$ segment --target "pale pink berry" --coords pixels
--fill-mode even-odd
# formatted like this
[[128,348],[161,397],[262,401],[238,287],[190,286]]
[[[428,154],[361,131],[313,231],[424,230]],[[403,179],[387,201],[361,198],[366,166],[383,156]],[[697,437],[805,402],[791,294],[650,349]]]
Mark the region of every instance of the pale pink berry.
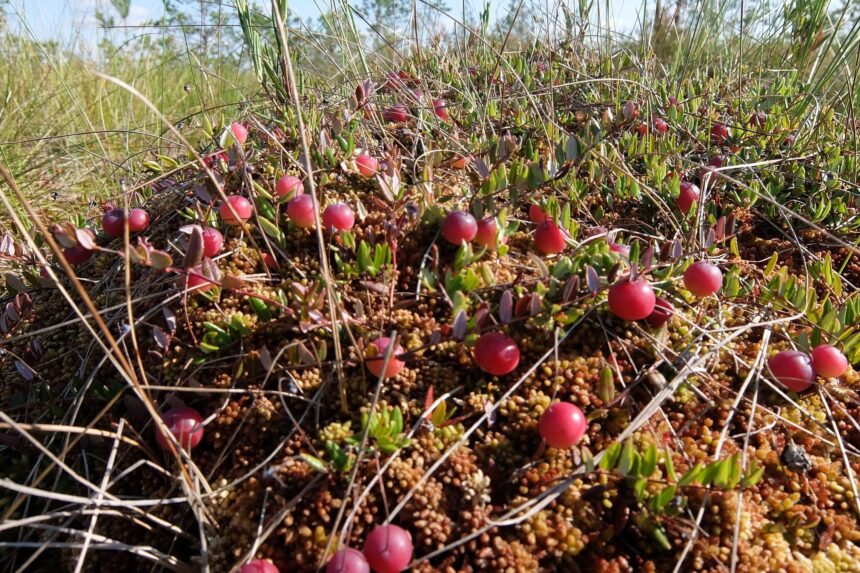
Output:
[[[239,225],[245,222],[252,216],[253,210],[252,206],[249,200],[242,196],[237,195],[227,196],[227,201],[222,203],[220,209],[220,214],[223,221],[229,225]],[[228,202],[237,215],[235,217],[228,204]]]
[[529,204],[529,210],[528,215],[531,222],[538,224],[543,222],[546,220],[547,216],[543,209],[535,204]]
[[587,422],[581,409],[575,405],[568,402],[558,402],[550,406],[542,415],[539,422],[539,431],[541,436],[551,448],[569,448],[577,444],[582,438],[587,428]]
[[328,563],[325,573],[370,573],[370,567],[363,553],[353,548],[343,548],[334,554]]
[[477,244],[490,250],[496,249],[497,244],[498,230],[495,217],[491,216],[483,219],[477,222],[477,231],[475,237],[475,241]]
[[295,225],[301,228],[312,228],[315,223],[315,206],[312,195],[298,195],[288,202],[287,209],[287,216]]
[[334,229],[338,231],[348,231],[354,226],[355,220],[355,213],[349,205],[342,203],[330,205],[323,211],[322,220],[323,227],[327,230]]
[[243,125],[237,122],[231,123],[231,131],[234,137],[239,144],[244,144],[247,139],[248,135],[248,129]]
[[447,109],[447,102],[443,99],[434,99],[432,103],[434,110],[435,115],[441,120],[447,122],[449,119],[449,115]]
[[207,227],[202,230],[203,246],[203,255],[210,258],[214,257],[220,253],[224,242],[223,236],[217,228]]
[[355,159],[356,166],[360,174],[365,178],[371,178],[375,176],[379,169],[379,164],[378,160],[371,156],[367,155],[358,155]]
[[302,182],[297,176],[287,175],[278,180],[275,187],[275,193],[280,200],[289,200],[295,197],[295,196],[303,194],[304,190]]
[[240,568],[239,573],[280,573],[279,569],[274,564],[270,559],[255,559],[247,563]]
[[[382,376],[385,356],[389,345],[392,340],[388,337],[380,337],[369,344],[365,352],[365,365],[370,372],[377,377]],[[386,367],[384,377],[391,377],[397,376],[401,372],[405,366],[405,362],[397,357],[404,353],[402,346],[398,344],[393,350]]]

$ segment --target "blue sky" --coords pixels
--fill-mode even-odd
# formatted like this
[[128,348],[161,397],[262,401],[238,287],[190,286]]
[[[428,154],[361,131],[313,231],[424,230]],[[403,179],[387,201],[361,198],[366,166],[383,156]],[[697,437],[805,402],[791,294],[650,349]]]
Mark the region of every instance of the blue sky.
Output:
[[[105,32],[97,29],[95,17],[95,10],[112,11],[110,0],[11,0],[11,22],[13,26],[21,26],[25,21],[29,30],[40,40],[55,40],[64,46],[86,47],[94,45],[98,37]],[[637,12],[642,8],[641,0],[610,0],[610,8],[615,24],[615,29],[625,31],[634,27],[637,19]],[[162,0],[132,0],[129,16],[124,24],[129,25],[137,25],[148,19],[157,18],[163,11]],[[301,17],[315,19],[320,12],[320,7],[328,3],[324,0],[291,0],[290,5]],[[499,8],[508,4],[505,0],[491,0],[491,5]],[[466,0],[467,4],[477,7],[481,5],[483,0]],[[452,0],[448,4],[460,6],[461,0]]]

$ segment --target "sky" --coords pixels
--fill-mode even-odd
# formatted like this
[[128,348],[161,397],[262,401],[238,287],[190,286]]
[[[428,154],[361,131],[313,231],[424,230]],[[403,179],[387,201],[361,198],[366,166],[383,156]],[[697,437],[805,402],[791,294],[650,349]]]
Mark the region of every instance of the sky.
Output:
[[[7,11],[12,26],[24,26],[18,30],[27,32],[39,40],[56,40],[61,46],[93,47],[104,30],[98,30],[95,15],[97,10],[115,14],[109,0],[11,0],[11,6]],[[610,12],[615,24],[613,30],[624,31],[636,28],[637,14],[642,8],[642,0],[610,0]],[[128,18],[120,24],[131,26],[139,25],[150,19],[158,18],[163,12],[162,0],[132,0]],[[320,7],[328,3],[324,0],[290,0],[289,5],[302,19],[316,19],[320,12]],[[491,0],[491,4],[497,11],[508,2],[504,0]],[[465,0],[477,9],[484,0]],[[451,0],[448,5],[461,5],[461,0]],[[604,7],[605,2],[598,2]],[[567,0],[573,3],[577,0]]]

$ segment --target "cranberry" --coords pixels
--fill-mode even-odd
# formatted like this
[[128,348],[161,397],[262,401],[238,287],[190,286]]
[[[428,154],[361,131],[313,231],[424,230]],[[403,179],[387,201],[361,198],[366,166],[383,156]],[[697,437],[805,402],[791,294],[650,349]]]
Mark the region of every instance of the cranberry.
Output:
[[667,100],[666,107],[678,107],[679,103],[676,97],[672,96],[668,96]]
[[[165,412],[163,416],[163,420],[168,429],[184,449],[189,450],[197,446],[203,438],[204,432],[203,419],[200,413],[195,409],[188,407],[176,407]],[[169,446],[167,437],[156,427],[156,440],[161,448],[167,450]]]
[[330,560],[326,568],[326,573],[370,573],[370,567],[363,553],[353,548],[345,548],[336,552]]
[[[237,195],[227,196],[227,201],[222,203],[220,209],[220,214],[223,221],[229,225],[240,225],[249,219],[252,215],[253,211],[252,206],[249,200],[242,196]],[[230,204],[238,217],[238,219],[236,219],[230,209]]]
[[765,112],[761,111],[756,111],[758,112],[753,113],[749,121],[749,125],[760,129],[764,127],[766,122],[767,116]]
[[711,156],[707,164],[708,165],[717,168],[721,168],[725,165],[726,157],[720,154],[715,155]]
[[287,175],[278,180],[275,187],[275,193],[281,200],[289,200],[299,195],[303,194],[304,190],[302,182],[297,176]]
[[401,103],[397,103],[392,106],[382,111],[383,120],[387,122],[402,123],[407,121],[409,114],[408,109]]
[[231,130],[234,137],[239,144],[244,144],[247,139],[248,133],[248,129],[243,125],[237,122],[233,122],[231,126]]
[[475,240],[477,244],[490,250],[495,249],[497,244],[498,230],[495,217],[491,216],[477,222],[477,231],[475,236]]
[[203,246],[203,255],[210,258],[215,256],[220,253],[224,242],[223,236],[217,228],[207,227],[202,230]]
[[312,195],[300,195],[290,200],[287,206],[287,215],[292,222],[301,228],[312,228],[315,223],[315,206]]
[[657,296],[653,311],[645,318],[646,322],[653,328],[659,328],[668,322],[674,313],[674,306],[667,300]]
[[400,573],[407,568],[412,559],[413,547],[411,536],[407,531],[395,525],[379,525],[367,537],[364,546],[364,556],[375,573]]
[[144,210],[139,208],[132,209],[127,217],[124,209],[111,209],[104,213],[102,223],[105,234],[113,238],[122,236],[124,232],[124,225],[127,219],[130,233],[136,233],[144,231],[149,226],[150,220],[148,213]]
[[700,194],[700,190],[698,186],[689,182],[682,182],[680,185],[680,193],[675,201],[676,205],[681,212],[685,214],[689,212],[693,205],[699,198]]
[[280,573],[278,569],[270,559],[255,559],[243,565],[239,571],[239,573]]
[[608,303],[611,313],[624,320],[632,321],[644,319],[653,312],[656,302],[656,297],[650,284],[646,280],[638,279],[633,281],[625,280],[610,287],[608,294]]
[[720,269],[714,264],[704,261],[700,261],[693,264],[686,269],[683,276],[685,287],[697,297],[705,297],[714,294],[720,290],[723,278]]
[[365,178],[371,178],[376,174],[379,169],[379,164],[378,160],[371,156],[367,155],[358,155],[355,160],[359,173]]
[[544,222],[540,223],[535,231],[534,239],[536,247],[544,254],[556,254],[561,252],[566,248],[565,234],[555,223],[552,219],[547,218]]
[[609,244],[610,252],[620,255],[625,258],[628,258],[630,253],[630,246],[614,242]]
[[[391,341],[390,337],[379,337],[371,343],[365,351],[365,364],[367,368],[374,376],[379,377],[383,374],[382,368],[387,349]],[[400,373],[405,366],[405,362],[397,358],[404,352],[402,347],[398,344],[393,350],[384,373],[384,377],[393,377]]]
[[267,252],[263,252],[260,256],[262,262],[270,269],[274,270],[278,270],[279,266],[275,257],[271,253]]
[[74,245],[76,246],[64,248],[63,253],[67,261],[72,265],[79,265],[85,263],[92,257],[93,251],[86,249],[80,245]]
[[812,366],[817,374],[826,378],[837,378],[843,375],[848,368],[848,361],[846,357],[840,350],[829,344],[822,344],[811,350],[811,356]]
[[349,205],[342,203],[330,205],[323,211],[322,220],[323,227],[327,230],[334,229],[338,231],[348,231],[354,226],[355,218],[355,214],[353,210]]
[[773,377],[784,386],[791,390],[798,392],[805,390],[811,386],[814,380],[815,375],[812,366],[810,357],[806,354],[799,351],[790,350],[788,351],[782,351],[771,357],[768,361],[768,366]]
[[461,170],[466,168],[468,161],[468,157],[462,155],[458,155],[451,163],[451,167],[454,169]]
[[667,132],[669,128],[669,126],[667,122],[661,118],[658,117],[653,120],[653,125],[656,132],[663,134]]
[[435,115],[441,120],[447,122],[449,119],[449,114],[447,110],[447,104],[446,100],[442,99],[434,99],[432,103],[434,110]]
[[520,353],[516,342],[505,334],[497,332],[490,332],[482,335],[477,342],[474,351],[474,358],[480,369],[492,375],[503,376],[515,370],[519,363]]
[[541,436],[550,447],[559,448],[568,448],[577,444],[583,436],[587,428],[587,423],[584,415],[580,408],[568,402],[560,402],[551,405],[542,415],[539,422],[539,431]]
[[546,213],[536,204],[530,204],[529,209],[528,215],[530,221],[537,224],[541,223],[545,221],[547,217]]
[[462,211],[453,211],[447,215],[442,225],[442,236],[449,242],[455,245],[459,245],[463,242],[469,242],[474,239],[477,233],[477,224],[474,217],[470,214]]
[[729,129],[726,125],[719,123],[712,125],[710,133],[711,139],[713,143],[719,145],[725,142],[728,138],[730,134]]
[[645,123],[640,123],[634,128],[639,135],[641,136],[645,136],[648,132],[648,127]]
[[198,293],[206,292],[214,288],[216,284],[210,280],[203,276],[201,266],[188,269],[188,274],[185,275],[185,288],[190,291],[200,292]]

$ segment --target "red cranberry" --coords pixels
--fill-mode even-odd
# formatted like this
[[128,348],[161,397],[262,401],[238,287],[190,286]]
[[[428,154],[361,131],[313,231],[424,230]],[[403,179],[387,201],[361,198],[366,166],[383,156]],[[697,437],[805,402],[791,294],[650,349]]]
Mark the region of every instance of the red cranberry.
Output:
[[359,172],[364,178],[371,178],[379,171],[379,164],[378,160],[371,156],[367,155],[358,155],[355,159],[356,165]]
[[322,220],[323,227],[327,230],[334,229],[338,231],[348,231],[354,226],[355,218],[355,214],[353,210],[349,205],[342,203],[330,205],[323,211]]
[[447,122],[449,119],[449,114],[447,110],[447,104],[446,100],[442,99],[434,99],[432,103],[434,110],[435,115],[441,120]]
[[300,195],[290,200],[287,206],[287,215],[292,222],[301,228],[312,228],[315,223],[315,206],[312,195]]
[[668,123],[660,117],[654,119],[653,124],[655,131],[662,134],[666,133],[668,131],[669,127]]
[[539,431],[541,436],[550,447],[559,448],[569,448],[577,444],[583,436],[587,428],[587,423],[584,415],[580,408],[568,402],[558,402],[550,406],[542,415],[539,422]]
[[711,156],[707,164],[708,165],[717,168],[721,168],[725,165],[726,156],[719,154]]
[[720,269],[714,264],[704,261],[700,261],[693,264],[686,269],[683,276],[685,287],[696,296],[701,298],[714,294],[720,290],[723,278]]
[[477,222],[477,231],[475,237],[475,241],[477,244],[490,250],[495,249],[497,244],[498,230],[495,217],[491,216]]
[[539,224],[535,231],[534,239],[536,247],[544,254],[555,254],[560,253],[566,248],[565,234],[555,223],[552,219],[547,218],[545,221]]
[[274,270],[278,270],[279,266],[276,259],[271,253],[267,252],[263,252],[260,256],[261,260],[269,269]]
[[379,525],[367,537],[364,546],[364,556],[375,573],[400,573],[407,568],[412,559],[413,547],[411,536],[407,531],[395,525]]
[[458,155],[451,163],[451,168],[459,170],[465,169],[468,163],[468,157],[462,155]]
[[219,230],[211,227],[207,227],[202,230],[203,246],[203,255],[206,257],[212,258],[221,252],[224,240],[222,235]]
[[784,386],[791,390],[798,392],[805,390],[811,386],[814,380],[815,375],[812,366],[810,357],[804,353],[799,351],[790,350],[788,351],[782,351],[771,357],[768,361],[768,366],[773,377]]
[[303,194],[304,191],[302,181],[297,176],[287,175],[278,180],[275,187],[275,193],[281,200],[289,200],[295,197],[295,196]]
[[[165,412],[163,416],[164,423],[182,447],[187,450],[192,449],[198,445],[203,438],[204,432],[203,419],[200,413],[195,409],[188,407],[176,407]],[[167,450],[169,446],[167,437],[156,427],[156,440],[161,448]]]
[[67,261],[72,265],[80,265],[88,261],[92,257],[93,251],[86,249],[80,245],[76,245],[73,247],[64,248],[63,253]]
[[215,283],[203,276],[201,266],[188,269],[188,274],[185,275],[185,288],[190,291],[193,291],[198,293],[207,292],[217,286]]
[[497,332],[490,332],[482,335],[478,340],[474,349],[474,358],[480,369],[492,375],[503,376],[515,370],[519,363],[520,353],[516,342],[505,334]]
[[634,281],[625,280],[610,287],[608,294],[608,303],[611,313],[624,320],[632,321],[644,319],[653,312],[656,302],[656,297],[650,284],[644,280],[638,279]]
[[459,245],[463,242],[470,242],[477,235],[477,224],[474,217],[468,213],[460,211],[453,211],[447,215],[442,225],[442,236],[449,242],[455,245]]
[[401,103],[397,103],[386,109],[382,113],[383,120],[387,122],[402,123],[407,121],[409,114],[408,109]]
[[123,235],[125,222],[127,219],[130,233],[136,233],[144,231],[149,226],[150,220],[148,213],[144,210],[139,208],[132,209],[127,217],[125,211],[117,208],[108,210],[103,216],[102,223],[106,235],[113,238],[118,237]]
[[233,122],[231,126],[231,130],[234,137],[239,144],[244,144],[247,139],[248,133],[248,129],[243,125],[237,122]]
[[278,569],[270,559],[255,559],[243,565],[239,571],[239,573],[280,573]]
[[[376,377],[380,377],[383,373],[382,369],[387,349],[391,341],[390,337],[379,337],[371,343],[365,351],[365,364],[368,370]],[[393,350],[385,371],[384,377],[393,377],[400,373],[405,366],[405,362],[397,358],[404,352],[402,347],[398,344]]]
[[640,123],[634,128],[637,133],[641,136],[645,136],[648,132],[648,127],[645,123]]
[[668,96],[667,101],[666,107],[678,107],[679,103],[676,97],[672,96]]
[[676,205],[681,212],[685,214],[689,212],[693,205],[699,198],[700,194],[700,190],[698,186],[689,182],[682,182],[680,185],[680,193],[675,201]]
[[[252,216],[253,210],[252,206],[249,200],[242,196],[237,195],[227,196],[227,201],[222,203],[220,209],[220,214],[223,221],[229,225],[239,225],[245,222]],[[239,219],[236,219],[227,204],[231,205]]]
[[749,125],[759,129],[764,128],[766,122],[767,116],[765,112],[761,111],[756,111],[758,112],[753,113],[749,121]]
[[837,378],[843,375],[848,368],[848,361],[846,357],[840,350],[829,344],[822,344],[811,350],[811,356],[812,366],[817,374],[826,378]]
[[657,296],[653,311],[645,318],[646,322],[653,328],[659,328],[668,322],[674,313],[674,306],[667,300]]
[[712,125],[710,133],[712,142],[718,145],[723,144],[728,138],[730,134],[729,129],[726,125],[719,123]]
[[529,209],[528,215],[530,221],[537,224],[541,223],[545,221],[547,217],[546,213],[536,204],[530,204]]
[[335,553],[328,563],[325,573],[370,573],[370,567],[363,553],[353,548],[344,548]]

